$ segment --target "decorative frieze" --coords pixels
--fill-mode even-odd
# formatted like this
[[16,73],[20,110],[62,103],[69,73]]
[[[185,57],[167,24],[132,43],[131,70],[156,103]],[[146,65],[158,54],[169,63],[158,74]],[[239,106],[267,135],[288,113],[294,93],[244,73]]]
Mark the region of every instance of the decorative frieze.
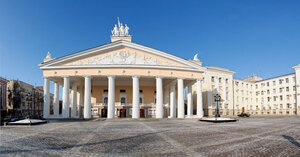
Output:
[[130,51],[119,51],[117,52],[112,52],[106,55],[100,56],[98,56],[91,58],[80,60],[70,63],[66,64],[69,65],[77,65],[75,66],[82,65],[96,65],[115,64],[119,65],[122,64],[127,64],[148,65],[160,65],[169,66],[173,66],[175,65],[166,61],[162,62],[159,61],[155,58],[143,55],[138,56],[135,52],[133,53],[128,52]]

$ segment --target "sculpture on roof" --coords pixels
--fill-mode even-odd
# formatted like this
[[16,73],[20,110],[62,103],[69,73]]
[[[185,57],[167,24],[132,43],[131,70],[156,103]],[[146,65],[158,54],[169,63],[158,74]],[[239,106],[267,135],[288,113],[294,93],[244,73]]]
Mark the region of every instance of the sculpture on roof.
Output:
[[198,54],[195,54],[193,60],[195,61],[199,61],[198,56]]
[[51,59],[52,57],[51,58],[51,53],[48,51],[46,58],[47,59]]
[[119,30],[116,24],[115,25],[115,26],[113,30],[111,31],[113,36],[119,36]]
[[120,21],[118,16],[118,25],[115,25],[112,31],[111,30],[112,36],[130,36],[129,31],[129,26],[128,28],[127,24],[125,24],[125,28],[121,22]]

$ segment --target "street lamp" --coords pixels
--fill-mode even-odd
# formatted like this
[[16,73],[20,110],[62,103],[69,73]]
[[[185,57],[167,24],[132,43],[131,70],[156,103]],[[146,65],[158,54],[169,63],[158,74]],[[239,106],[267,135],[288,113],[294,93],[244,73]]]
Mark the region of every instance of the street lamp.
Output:
[[214,97],[215,97],[215,102],[217,103],[216,110],[215,118],[217,119],[217,117],[220,117],[219,110],[219,102],[221,101],[221,97],[220,94],[217,93]]

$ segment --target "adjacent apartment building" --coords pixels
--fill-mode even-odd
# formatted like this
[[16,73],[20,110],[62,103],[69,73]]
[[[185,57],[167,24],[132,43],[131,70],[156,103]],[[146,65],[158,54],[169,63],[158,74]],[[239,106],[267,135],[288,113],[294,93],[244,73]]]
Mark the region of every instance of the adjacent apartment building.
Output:
[[235,72],[223,68],[215,67],[206,67],[207,69],[204,76],[203,83],[204,105],[205,115],[213,115],[216,107],[216,102],[214,102],[214,96],[217,92],[221,95],[222,99],[220,106],[221,111],[221,115],[236,115],[242,112],[249,113],[253,115],[299,115],[300,113],[300,65],[292,67],[295,71],[294,73],[288,74],[266,79],[257,76],[253,76],[243,79],[234,79],[233,76]]
[[[43,89],[40,87],[33,87],[35,86],[29,84],[22,81],[15,80],[11,80],[7,82],[7,90],[6,105],[5,109],[8,116],[17,117],[29,117],[27,116],[34,117],[42,117],[43,111]],[[53,94],[50,94],[50,104],[52,104],[53,98]]]

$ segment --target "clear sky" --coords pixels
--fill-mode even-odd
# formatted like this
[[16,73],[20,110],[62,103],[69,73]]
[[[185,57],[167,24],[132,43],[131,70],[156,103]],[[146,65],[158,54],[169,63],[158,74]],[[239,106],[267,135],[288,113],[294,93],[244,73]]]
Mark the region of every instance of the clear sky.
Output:
[[133,42],[161,50],[186,59],[192,59],[195,53],[199,53],[199,57],[205,66],[218,66],[230,69],[236,72],[235,78],[243,78],[254,74],[266,78],[294,72],[292,66],[300,64],[300,0],[212,0],[208,1],[195,0],[189,1],[161,0],[147,1],[138,0],[134,1],[128,0],[98,1],[90,0],[86,1],[80,0],[18,0],[0,0],[0,76],[10,79],[18,79],[36,85],[43,85],[42,72],[38,67],[49,50],[53,57],[59,57],[110,42],[111,29],[117,22],[117,16],[130,27],[130,32],[133,36]]

